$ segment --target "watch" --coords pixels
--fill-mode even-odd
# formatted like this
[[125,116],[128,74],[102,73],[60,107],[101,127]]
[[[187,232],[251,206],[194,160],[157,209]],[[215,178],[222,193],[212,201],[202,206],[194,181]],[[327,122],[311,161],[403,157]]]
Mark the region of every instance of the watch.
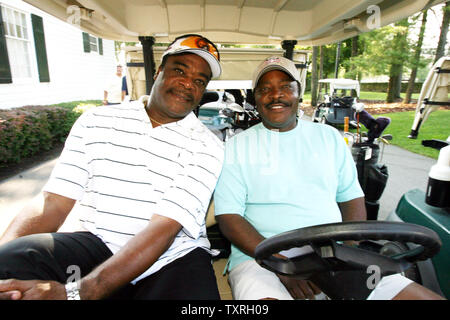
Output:
[[81,300],[79,293],[79,287],[78,282],[68,282],[65,286],[67,298],[67,300]]

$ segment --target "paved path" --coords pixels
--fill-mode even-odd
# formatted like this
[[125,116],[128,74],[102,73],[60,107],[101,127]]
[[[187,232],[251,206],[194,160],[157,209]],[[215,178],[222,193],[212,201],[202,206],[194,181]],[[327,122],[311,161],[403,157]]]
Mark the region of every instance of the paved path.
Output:
[[[40,192],[50,175],[53,168],[56,163],[57,159],[53,159],[25,171],[4,181],[0,182],[0,235],[2,234],[16,214],[34,198]],[[76,216],[70,216],[60,230],[69,230],[73,226],[77,224]]]
[[49,176],[57,159],[46,162],[33,168],[27,170],[19,174],[1,182],[0,183],[0,234],[2,233],[14,216],[17,213],[25,206],[27,202],[39,193]]
[[395,146],[387,145],[385,149],[380,162],[385,164],[388,168],[389,175],[387,184],[380,201],[379,220],[384,220],[396,207],[403,194],[408,191],[415,188],[425,191],[428,183],[428,174],[431,167],[436,163],[435,159],[430,158],[416,154]]
[[[405,192],[414,188],[418,188],[425,191],[428,179],[428,173],[431,167],[436,161],[433,159],[415,154],[392,145],[387,145],[381,157],[381,162],[387,165],[389,173],[388,183],[380,200],[379,220],[385,219],[396,206],[401,197]],[[49,176],[53,167],[56,163],[56,159],[46,162],[0,183],[0,236],[15,215],[35,196],[39,193]],[[64,228],[69,228],[74,221],[74,217],[69,216],[70,220],[65,223]]]

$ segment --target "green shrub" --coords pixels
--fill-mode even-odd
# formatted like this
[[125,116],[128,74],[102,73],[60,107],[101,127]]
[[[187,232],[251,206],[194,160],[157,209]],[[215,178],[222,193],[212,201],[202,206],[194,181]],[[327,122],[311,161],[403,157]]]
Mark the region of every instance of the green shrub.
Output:
[[18,163],[23,159],[32,156],[41,151],[48,150],[60,142],[64,142],[73,124],[83,111],[84,111],[101,103],[97,101],[93,101],[88,104],[78,101],[70,103],[64,103],[59,105],[49,106],[28,106],[7,110],[0,110],[0,167],[4,167],[11,163]]

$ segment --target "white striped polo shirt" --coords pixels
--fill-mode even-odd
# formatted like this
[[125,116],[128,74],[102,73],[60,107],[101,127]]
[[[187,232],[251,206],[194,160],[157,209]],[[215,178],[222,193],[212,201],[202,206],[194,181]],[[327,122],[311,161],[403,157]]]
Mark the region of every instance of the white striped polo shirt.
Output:
[[183,227],[169,249],[145,272],[133,281],[135,282],[157,271],[165,265],[199,247],[210,250],[210,244],[206,236],[205,217],[209,203],[222,167],[223,159],[223,143],[199,121],[192,112],[182,120],[153,128],[142,103],[136,101],[125,105],[100,107],[94,108],[84,113],[75,123],[68,137],[63,151],[43,191],[55,193],[78,201],[73,210],[78,212],[83,227],[97,236],[115,253],[148,224],[153,213],[168,217],[179,222]]

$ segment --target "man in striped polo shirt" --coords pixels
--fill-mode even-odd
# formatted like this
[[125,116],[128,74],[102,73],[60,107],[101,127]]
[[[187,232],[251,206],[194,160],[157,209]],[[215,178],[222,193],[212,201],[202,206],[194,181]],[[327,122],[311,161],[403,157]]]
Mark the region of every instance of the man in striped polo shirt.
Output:
[[[74,125],[58,162],[38,201],[27,207],[15,218],[0,240],[0,280],[0,299],[93,299],[116,298],[139,299],[220,299],[212,266],[210,244],[206,236],[205,215],[222,166],[223,158],[223,143],[199,121],[192,112],[199,102],[210,79],[220,76],[221,70],[217,48],[209,40],[198,35],[185,35],[176,39],[163,54],[163,61],[156,74],[151,96],[147,104],[136,101],[126,107],[114,106],[95,108],[83,114]],[[70,211],[80,216],[81,230],[71,233],[56,233]]]

